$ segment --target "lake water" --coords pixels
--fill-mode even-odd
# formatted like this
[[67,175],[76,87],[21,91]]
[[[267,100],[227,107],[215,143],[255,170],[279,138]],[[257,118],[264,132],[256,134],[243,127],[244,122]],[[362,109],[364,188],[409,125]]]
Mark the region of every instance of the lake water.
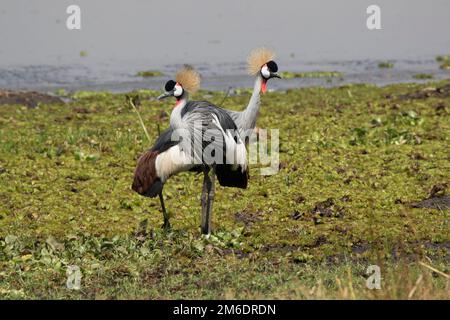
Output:
[[[271,88],[280,89],[292,87],[318,85],[338,85],[349,82],[369,82],[382,85],[395,82],[415,81],[412,76],[417,73],[432,73],[436,79],[449,78],[450,72],[440,69],[435,60],[435,55],[450,54],[450,0],[388,0],[376,1],[354,0],[341,1],[325,0],[307,1],[285,0],[276,1],[260,0],[256,1],[242,0],[215,1],[199,0],[146,1],[140,0],[123,1],[99,0],[58,1],[52,0],[31,1],[21,0],[2,0],[0,7],[0,88],[27,89],[50,91],[61,88],[70,90],[81,89],[124,91],[139,88],[159,89],[182,63],[191,63],[203,74],[202,88],[224,90],[230,87],[250,87],[253,79],[245,74],[245,59],[251,49],[265,44],[277,50],[277,61],[282,71],[339,71],[344,73],[343,79],[296,79],[271,82]],[[72,4],[80,5],[82,30],[67,30],[66,25],[66,7]],[[382,29],[369,31],[366,26],[366,8],[371,4],[380,5]],[[159,78],[143,79],[134,75],[141,70],[161,70],[166,76]],[[394,69],[379,69],[377,63],[382,60],[394,61]],[[87,55],[79,55],[83,50]]]

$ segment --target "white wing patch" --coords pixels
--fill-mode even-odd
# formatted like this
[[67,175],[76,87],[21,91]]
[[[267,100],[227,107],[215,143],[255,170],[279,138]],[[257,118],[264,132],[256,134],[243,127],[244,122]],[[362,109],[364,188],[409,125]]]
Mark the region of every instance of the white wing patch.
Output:
[[222,132],[225,142],[226,150],[226,158],[227,164],[233,164],[233,169],[237,169],[240,165],[243,173],[247,167],[247,162],[246,149],[239,136],[237,144],[233,136],[228,129],[226,133],[220,124],[220,122],[215,114],[212,114],[212,121],[215,126]]
[[171,176],[180,172],[189,170],[194,166],[192,162],[192,158],[180,149],[179,145],[175,145],[157,156],[155,162],[155,166],[157,175],[163,183]]

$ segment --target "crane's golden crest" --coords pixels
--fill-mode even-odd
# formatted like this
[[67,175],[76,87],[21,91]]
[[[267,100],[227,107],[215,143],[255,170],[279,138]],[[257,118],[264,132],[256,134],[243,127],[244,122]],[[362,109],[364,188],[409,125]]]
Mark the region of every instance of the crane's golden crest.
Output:
[[199,73],[195,71],[193,67],[189,65],[184,65],[183,68],[178,71],[175,79],[177,83],[181,84],[184,89],[189,92],[192,93],[198,90],[200,86],[200,81],[201,81]]
[[251,75],[255,75],[260,71],[262,66],[275,58],[275,54],[274,51],[264,47],[260,48],[258,48],[253,50],[250,54],[247,60],[247,69],[249,74]]

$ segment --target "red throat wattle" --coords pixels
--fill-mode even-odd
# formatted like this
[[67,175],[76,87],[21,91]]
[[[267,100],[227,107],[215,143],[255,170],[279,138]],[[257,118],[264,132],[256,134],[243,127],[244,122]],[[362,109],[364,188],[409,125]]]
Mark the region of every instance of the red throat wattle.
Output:
[[262,81],[261,87],[261,91],[262,93],[266,93],[267,89],[267,81],[268,80],[264,79]]

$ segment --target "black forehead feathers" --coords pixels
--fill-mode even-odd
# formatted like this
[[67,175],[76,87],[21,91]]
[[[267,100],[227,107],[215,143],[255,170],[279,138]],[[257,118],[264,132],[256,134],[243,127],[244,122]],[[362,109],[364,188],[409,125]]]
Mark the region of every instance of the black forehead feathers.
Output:
[[278,67],[276,63],[272,60],[268,62],[267,61],[267,66],[271,72],[276,72],[278,71]]
[[176,82],[172,80],[169,80],[165,85],[165,89],[166,91],[170,91],[173,90],[176,84]]

